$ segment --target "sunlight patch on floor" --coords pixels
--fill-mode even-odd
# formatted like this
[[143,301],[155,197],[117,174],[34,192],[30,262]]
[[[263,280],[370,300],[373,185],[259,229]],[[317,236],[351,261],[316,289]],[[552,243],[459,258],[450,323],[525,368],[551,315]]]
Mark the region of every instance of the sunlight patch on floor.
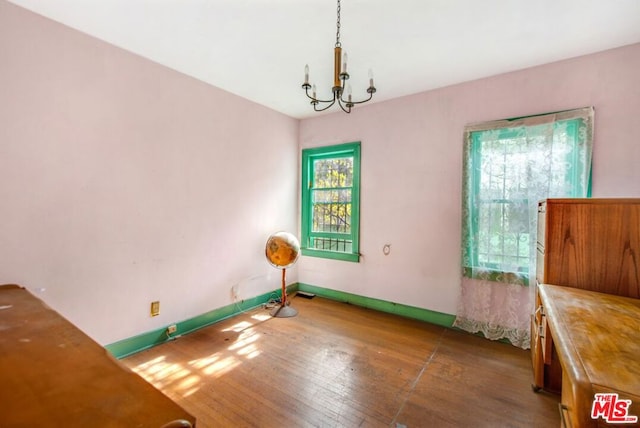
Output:
[[226,329],[221,330],[225,332],[229,331],[240,332],[254,325],[248,321],[242,321]]
[[234,343],[226,349],[231,351],[240,350],[245,347],[251,345],[259,339],[260,335],[254,333],[256,332],[252,330],[250,331],[244,331],[238,338],[235,343]]
[[190,375],[185,378],[181,380],[178,386],[182,392],[183,397],[187,397],[191,395],[199,389],[199,385],[201,380],[201,377],[197,375]]
[[206,375],[211,377],[218,378],[241,364],[241,361],[233,356],[228,356],[216,362],[202,368],[202,373]]
[[[162,356],[141,364],[131,369],[140,375],[146,380],[158,388],[161,388],[177,382],[184,382],[185,378],[191,377],[190,383],[187,387],[192,385],[200,380],[200,377],[192,374],[192,371],[180,364],[171,363],[166,361],[166,357]],[[186,389],[179,385],[179,390]],[[194,375],[197,379],[193,379]]]
[[256,314],[251,317],[257,321],[262,322],[272,318],[272,316],[268,314]]
[[161,389],[170,385],[184,397],[190,396],[199,390],[203,377],[209,377],[218,378],[228,373],[242,364],[244,360],[253,359],[261,354],[258,343],[261,337],[253,328],[254,324],[268,320],[272,317],[267,314],[255,314],[250,317],[255,322],[242,321],[222,330],[222,334],[231,332],[238,333],[237,338],[225,350],[219,351],[207,356],[190,361],[186,366],[168,361],[164,355],[139,364],[131,369],[156,387]]

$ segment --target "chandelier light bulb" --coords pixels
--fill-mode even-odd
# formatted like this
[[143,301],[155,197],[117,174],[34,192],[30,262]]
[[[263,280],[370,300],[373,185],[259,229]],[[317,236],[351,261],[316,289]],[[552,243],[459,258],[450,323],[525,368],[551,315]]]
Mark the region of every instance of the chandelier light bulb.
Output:
[[306,64],[304,69],[305,77],[304,83],[307,84],[308,84],[309,80],[309,68],[308,64]]
[[347,54],[345,51],[343,55],[342,66],[342,73],[346,73],[347,71]]

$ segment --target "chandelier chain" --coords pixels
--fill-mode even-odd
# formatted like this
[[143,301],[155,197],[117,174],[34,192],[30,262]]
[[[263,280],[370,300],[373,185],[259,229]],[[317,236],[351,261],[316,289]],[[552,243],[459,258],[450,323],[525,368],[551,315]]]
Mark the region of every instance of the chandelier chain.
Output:
[[340,36],[340,15],[341,7],[340,0],[338,0],[337,3],[337,23],[336,42],[335,47],[341,47]]

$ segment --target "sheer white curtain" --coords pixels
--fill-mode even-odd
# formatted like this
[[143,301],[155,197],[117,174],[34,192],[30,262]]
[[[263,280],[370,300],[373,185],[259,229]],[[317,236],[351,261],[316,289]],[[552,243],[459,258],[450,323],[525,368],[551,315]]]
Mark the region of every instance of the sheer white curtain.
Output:
[[466,126],[464,143],[462,269],[461,293],[454,326],[473,333],[481,332],[485,337],[493,340],[506,338],[514,345],[526,349],[530,347],[530,318],[535,290],[537,217],[537,205],[540,200],[553,197],[588,197],[590,189],[593,118],[593,108],[586,108],[563,112]]

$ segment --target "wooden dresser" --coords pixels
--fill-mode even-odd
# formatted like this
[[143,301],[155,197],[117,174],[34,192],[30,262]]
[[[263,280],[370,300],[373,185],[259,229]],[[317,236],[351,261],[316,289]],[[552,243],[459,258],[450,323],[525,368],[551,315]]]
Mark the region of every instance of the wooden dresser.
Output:
[[[603,293],[610,296],[640,298],[640,199],[594,199],[577,198],[573,199],[548,199],[539,203],[538,216],[536,286],[540,284],[552,284],[569,289],[573,288]],[[543,304],[540,292],[536,292],[536,303],[531,325],[531,351],[534,379],[533,386],[535,390],[544,389],[548,391],[565,394],[563,380],[567,375],[562,367],[559,347],[555,343],[549,324],[548,308]],[[602,323],[610,323],[609,319],[600,319]],[[609,370],[616,370],[611,364]]]
[[[562,368],[562,391],[560,407],[563,427],[588,427],[609,426],[604,419],[607,414],[614,420],[617,416],[604,405],[596,419],[592,418],[592,407],[595,393],[616,393],[619,400],[630,400],[631,404],[625,407],[628,418],[640,417],[640,299],[630,298],[566,287],[543,284],[538,287],[541,304],[545,314],[547,330],[557,352],[557,358]],[[624,426],[640,426],[636,418],[636,423],[625,422]],[[618,415],[616,425],[626,419]]]
[[23,288],[15,285],[2,285],[0,292],[0,427],[92,427],[99,428],[146,427],[150,428],[195,426],[195,418],[141,377],[122,365],[102,347],[61,316]]

